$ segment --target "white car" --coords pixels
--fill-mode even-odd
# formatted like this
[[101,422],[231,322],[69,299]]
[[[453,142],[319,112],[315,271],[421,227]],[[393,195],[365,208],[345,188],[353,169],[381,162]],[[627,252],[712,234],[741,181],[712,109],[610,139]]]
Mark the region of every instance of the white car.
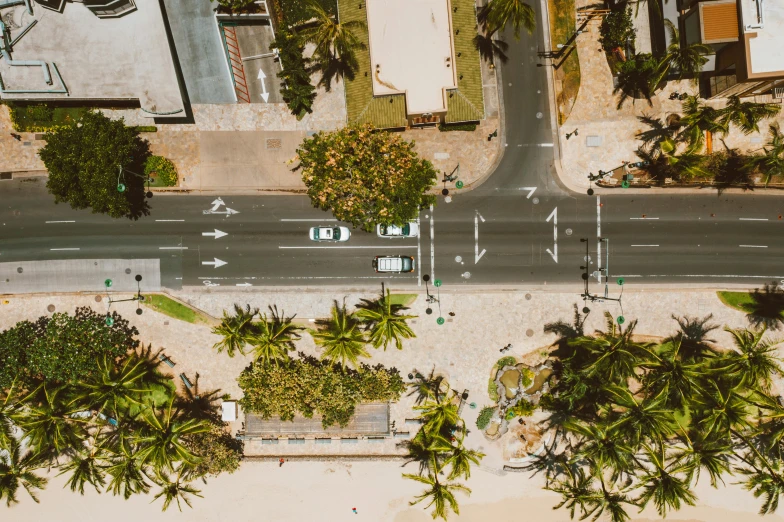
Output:
[[349,240],[350,236],[350,230],[346,227],[320,227],[310,227],[309,236],[311,240],[320,242],[323,241],[333,241],[344,242]]
[[372,262],[372,266],[375,272],[409,273],[414,271],[416,267],[415,259],[411,256],[399,256],[375,256]]
[[394,225],[377,225],[377,236],[385,238],[414,238],[419,236],[419,225],[415,222],[410,222],[402,226]]

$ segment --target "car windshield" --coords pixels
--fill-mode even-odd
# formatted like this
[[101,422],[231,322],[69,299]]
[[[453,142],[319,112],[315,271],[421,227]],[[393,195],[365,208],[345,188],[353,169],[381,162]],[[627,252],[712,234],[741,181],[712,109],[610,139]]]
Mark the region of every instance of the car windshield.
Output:
[[412,269],[411,264],[412,260],[408,257],[404,257],[403,259],[402,257],[402,268],[404,271],[408,271]]
[[385,225],[380,225],[380,232],[382,235],[386,235],[388,232],[388,227]]
[[338,240],[339,240],[341,236],[339,228],[334,228],[333,230],[332,228],[333,234],[333,239]]
[[410,233],[410,226],[411,225],[407,224],[402,227],[402,231],[403,235],[409,235]]

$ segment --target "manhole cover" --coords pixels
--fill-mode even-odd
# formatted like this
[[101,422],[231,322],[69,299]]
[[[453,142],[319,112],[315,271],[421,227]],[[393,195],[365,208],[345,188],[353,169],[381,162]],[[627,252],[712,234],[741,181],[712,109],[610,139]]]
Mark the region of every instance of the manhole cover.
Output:
[[533,198],[532,202],[534,203],[532,204],[538,204],[539,202],[539,198]]
[[55,311],[55,305],[51,304],[50,303],[47,307],[48,312],[50,312],[50,313]]
[[95,302],[101,302],[102,300],[102,296],[100,295],[96,295],[95,298]]
[[584,256],[583,260],[590,263],[591,261],[591,256]]
[[130,274],[131,273],[131,269],[130,268],[126,268],[125,271],[126,274]]
[[17,272],[21,274],[22,272],[23,274],[23,269],[22,267],[18,267],[17,270]]
[[462,262],[462,257],[458,255],[458,256],[455,257],[455,262],[460,263]]
[[444,200],[446,203],[450,203],[452,201],[452,197],[450,196],[446,196],[444,199]]
[[565,232],[567,236],[571,236],[573,232],[571,228],[567,228]]
[[528,294],[525,294],[525,299],[527,300],[531,300],[532,296],[530,293],[526,293]]
[[534,331],[531,329],[527,329],[526,332],[526,334],[528,337],[532,337],[534,335]]
[[281,139],[275,138],[270,138],[266,139],[266,149],[281,149],[282,145],[282,143]]
[[543,115],[543,113],[541,112],[537,112],[536,114],[536,118],[538,119],[542,119]]
[[471,275],[471,273],[470,272],[466,272],[462,274],[462,277],[466,279],[470,279]]

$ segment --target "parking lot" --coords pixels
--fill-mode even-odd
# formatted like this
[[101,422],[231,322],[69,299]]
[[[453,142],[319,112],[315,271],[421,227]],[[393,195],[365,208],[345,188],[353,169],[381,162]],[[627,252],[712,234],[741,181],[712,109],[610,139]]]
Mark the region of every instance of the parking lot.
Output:
[[[284,103],[280,94],[280,81],[277,74],[281,69],[279,62],[273,55],[269,45],[274,39],[272,28],[268,23],[258,23],[256,24],[240,25],[234,28],[236,33],[251,103]],[[264,73],[265,78],[260,78],[260,71]]]

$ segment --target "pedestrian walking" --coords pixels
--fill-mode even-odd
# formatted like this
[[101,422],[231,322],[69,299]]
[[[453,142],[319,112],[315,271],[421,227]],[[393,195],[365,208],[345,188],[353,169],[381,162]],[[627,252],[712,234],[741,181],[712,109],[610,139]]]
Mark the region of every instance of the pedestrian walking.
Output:
[[356,508],[357,507],[352,507],[352,511],[354,514],[358,514],[358,512]]
[[21,135],[13,133],[11,133],[11,135],[15,140],[20,141],[22,140]]
[[279,463],[279,467],[282,467],[285,461],[283,458],[280,458]]
[[449,312],[448,315],[452,317],[454,317],[456,314],[453,312]]

